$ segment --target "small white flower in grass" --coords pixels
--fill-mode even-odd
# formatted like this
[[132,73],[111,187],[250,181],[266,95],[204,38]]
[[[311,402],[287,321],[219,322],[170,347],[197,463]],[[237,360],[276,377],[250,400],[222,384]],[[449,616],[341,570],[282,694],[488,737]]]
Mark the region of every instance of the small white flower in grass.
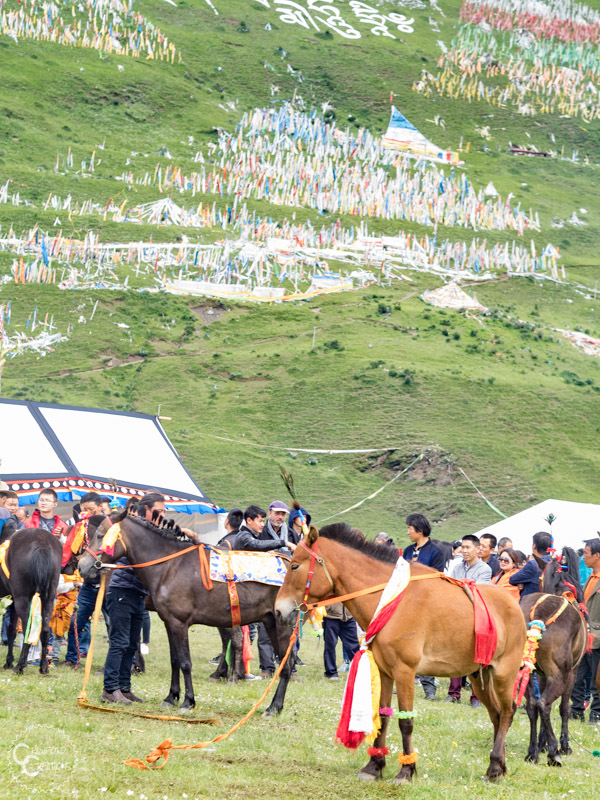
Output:
[[134,793],[133,790],[127,790],[127,793],[126,791],[127,796],[133,796]]
[[107,787],[101,787],[100,790],[101,793],[103,793],[107,791]]

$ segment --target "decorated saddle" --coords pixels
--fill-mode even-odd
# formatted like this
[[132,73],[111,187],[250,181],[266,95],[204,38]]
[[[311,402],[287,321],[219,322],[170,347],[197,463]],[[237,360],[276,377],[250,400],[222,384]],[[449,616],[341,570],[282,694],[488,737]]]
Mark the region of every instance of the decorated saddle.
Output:
[[247,551],[219,551],[211,548],[210,555],[210,577],[213,581],[222,582],[243,582],[252,581],[270,585],[281,586],[287,573],[286,558],[272,553],[267,553]]

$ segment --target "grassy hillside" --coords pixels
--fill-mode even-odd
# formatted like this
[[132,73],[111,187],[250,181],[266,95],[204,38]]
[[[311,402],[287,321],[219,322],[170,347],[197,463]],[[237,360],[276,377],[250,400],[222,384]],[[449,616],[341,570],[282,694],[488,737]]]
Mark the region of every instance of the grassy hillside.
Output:
[[[442,147],[461,151],[465,175],[477,190],[492,181],[503,198],[539,214],[541,230],[526,233],[437,226],[437,238],[468,242],[475,236],[498,243],[558,245],[568,280],[562,285],[504,276],[476,287],[478,299],[492,312],[479,320],[425,306],[419,294],[442,283],[439,276],[406,272],[407,281],[281,306],[231,305],[129,291],[61,291],[55,286],[1,284],[0,304],[12,300],[12,330],[23,328],[34,307],[55,317],[56,328],[71,337],[44,359],[29,354],[7,361],[2,380],[3,396],[141,411],[168,415],[167,433],[211,499],[227,507],[282,495],[278,463],[293,470],[303,502],[322,520],[370,495],[423,453],[425,459],[347,518],[370,533],[385,529],[402,541],[404,514],[419,509],[439,523],[438,534],[448,538],[499,519],[472,489],[459,467],[506,515],[547,496],[600,502],[597,488],[600,366],[553,329],[584,330],[599,337],[598,289],[600,121],[555,113],[524,117],[513,108],[419,93],[412,88],[424,69],[435,76],[442,43],[449,47],[458,30],[459,3],[454,0],[414,8],[382,3],[382,13],[397,12],[414,19],[414,32],[377,37],[360,21],[361,38],[347,39],[321,23],[318,29],[283,23],[275,6],[231,0],[210,3],[146,0],[134,6],[175,45],[173,62],[0,36],[0,185],[34,205],[0,203],[0,236],[33,228],[79,240],[91,230],[103,241],[213,241],[234,235],[221,230],[115,222],[112,214],[77,215],[44,206],[50,195],[129,207],[164,197],[158,187],[115,180],[127,171],[138,177],[176,164],[186,175],[197,168],[196,151],[209,160],[217,126],[232,132],[244,112],[290,100],[325,113],[342,128],[368,128],[379,137],[388,123],[390,98],[423,133]],[[250,197],[246,205],[263,217],[331,225],[339,217],[310,208],[278,206]],[[433,228],[415,222],[369,218],[368,229],[383,234],[433,235]],[[580,162],[509,155],[509,142],[570,154],[578,149]],[[225,208],[234,198],[215,194],[171,193],[179,204],[209,202]],[[292,448],[388,449],[390,453],[333,455],[300,453]],[[156,287],[152,272],[139,278],[121,266],[116,272],[133,286]],[[586,226],[551,227],[551,218],[569,219],[575,209]],[[8,274],[16,254],[0,251],[0,276]],[[341,226],[358,226],[360,218],[339,214]]]

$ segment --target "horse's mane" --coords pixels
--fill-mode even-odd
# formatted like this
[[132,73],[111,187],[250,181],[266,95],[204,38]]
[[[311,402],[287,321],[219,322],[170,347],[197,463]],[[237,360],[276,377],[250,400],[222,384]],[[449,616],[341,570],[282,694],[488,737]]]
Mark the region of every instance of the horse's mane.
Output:
[[157,524],[156,520],[150,521],[142,517],[131,514],[124,514],[122,520],[130,521],[144,527],[154,533],[166,540],[172,541],[183,542],[190,544],[190,540],[186,535],[182,533],[181,528],[172,520],[163,519],[161,523]]
[[327,525],[320,529],[319,536],[324,538],[333,540],[343,545],[359,551],[365,555],[382,562],[393,564],[397,562],[399,555],[398,549],[394,546],[386,544],[380,544],[367,540],[361,532],[353,528],[348,524],[343,522]]
[[566,589],[565,582],[570,584],[576,589],[576,598],[580,603],[583,599],[583,593],[580,581],[579,566],[579,558],[576,552],[572,548],[564,547],[562,553],[561,559],[554,559],[546,565],[543,575],[542,586],[542,590],[548,593],[560,595]]

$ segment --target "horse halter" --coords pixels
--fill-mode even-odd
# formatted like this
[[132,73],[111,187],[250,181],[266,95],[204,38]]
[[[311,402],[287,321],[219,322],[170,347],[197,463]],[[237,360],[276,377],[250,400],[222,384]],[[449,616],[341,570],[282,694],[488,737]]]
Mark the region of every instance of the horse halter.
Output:
[[307,602],[314,573],[315,567],[315,562],[319,564],[324,570],[327,578],[330,584],[331,592],[334,593],[334,584],[323,558],[316,553],[317,541],[316,539],[312,550],[301,540],[298,544],[310,554],[311,558],[302,603],[296,605],[301,613],[306,613],[308,606]]

